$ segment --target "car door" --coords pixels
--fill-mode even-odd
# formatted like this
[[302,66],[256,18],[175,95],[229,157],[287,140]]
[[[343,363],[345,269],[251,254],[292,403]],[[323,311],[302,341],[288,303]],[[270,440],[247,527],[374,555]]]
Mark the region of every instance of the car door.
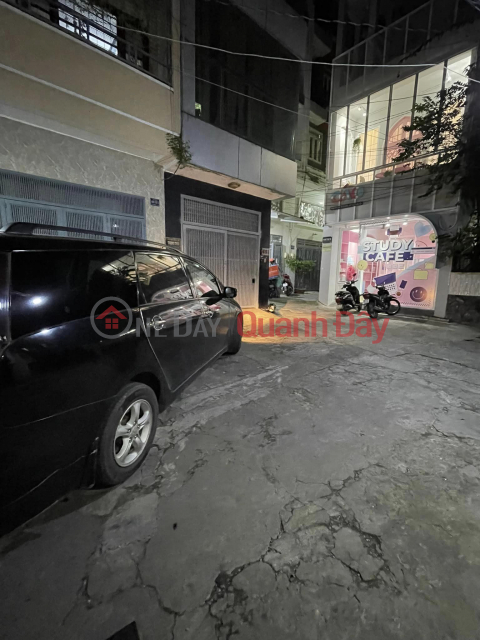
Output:
[[92,326],[90,315],[94,303],[108,295],[123,299],[136,319],[137,293],[133,253],[124,249],[91,251],[13,251],[10,262],[10,326],[0,360],[0,405],[2,409],[0,432],[3,439],[9,442],[9,454],[0,467],[0,504],[13,504],[36,490],[41,508],[77,484],[112,397],[117,393],[124,377],[134,367],[140,345],[133,331],[111,340],[99,336]]
[[209,361],[209,346],[204,331],[205,322],[208,318],[208,308],[204,301],[194,297],[183,263],[180,258],[167,252],[155,251],[144,251],[135,253],[140,300],[140,309],[147,337],[158,361],[171,391],[177,389]]
[[189,258],[183,258],[191,283],[194,296],[205,304],[207,309],[206,314],[208,319],[205,323],[209,337],[208,352],[211,359],[226,348],[233,323],[239,310],[237,305],[223,296],[223,285],[212,272],[193,259]]

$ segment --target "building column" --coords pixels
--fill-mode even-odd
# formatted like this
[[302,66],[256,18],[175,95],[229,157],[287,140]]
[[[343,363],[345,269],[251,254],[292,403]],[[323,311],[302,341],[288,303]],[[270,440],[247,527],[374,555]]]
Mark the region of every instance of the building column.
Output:
[[444,318],[446,317],[446,313],[450,280],[450,276],[452,268],[452,259],[448,258],[443,264],[438,265],[438,275],[436,296],[434,314],[435,317]]
[[[319,302],[327,306],[333,304],[335,300],[335,294],[338,284],[337,279],[337,275],[339,260],[340,245],[339,240],[341,230],[338,226],[330,227],[325,226],[323,232],[324,243],[322,249],[322,258],[320,274]],[[329,245],[325,243],[325,238],[332,237],[332,241]],[[327,249],[330,245],[330,250]]]

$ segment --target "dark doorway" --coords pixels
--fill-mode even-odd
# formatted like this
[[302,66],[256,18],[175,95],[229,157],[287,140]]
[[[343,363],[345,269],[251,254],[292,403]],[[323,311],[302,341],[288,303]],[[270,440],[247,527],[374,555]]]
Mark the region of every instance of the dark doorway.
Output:
[[284,270],[283,257],[283,249],[282,245],[283,237],[280,235],[271,235],[270,257],[275,259],[280,268],[282,274]]
[[319,289],[322,246],[321,242],[304,239],[297,239],[297,251],[296,255],[297,259],[306,260],[311,260],[315,262],[315,267],[312,271],[306,272],[295,272],[295,288],[307,291],[318,291]]

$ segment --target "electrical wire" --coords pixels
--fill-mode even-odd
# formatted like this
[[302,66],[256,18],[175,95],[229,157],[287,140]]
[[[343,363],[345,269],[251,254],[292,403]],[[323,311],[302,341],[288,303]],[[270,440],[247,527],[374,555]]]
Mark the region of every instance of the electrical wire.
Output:
[[[385,193],[389,193],[392,189],[396,192],[401,189],[410,189],[411,185],[407,184],[398,186],[398,182],[411,182],[414,177],[413,171],[408,171],[409,176],[403,176],[402,174],[407,172],[407,171],[397,174],[393,174],[393,179],[387,184],[379,184],[378,179],[370,182],[352,184],[347,187],[350,188],[355,188],[359,186],[369,187],[373,190],[374,195],[379,191],[381,191],[379,198],[383,198]],[[303,191],[306,194],[321,193],[326,195],[340,191],[346,187],[319,189],[311,189]],[[427,181],[422,182],[416,182],[415,187],[428,185]],[[393,188],[391,183],[393,180]]]
[[[169,38],[165,36],[161,36],[135,29],[123,27],[124,31],[130,31],[180,44],[197,47],[235,56],[241,56],[288,62],[293,62],[303,64],[319,65],[333,67],[351,67],[374,68],[429,68],[437,66],[438,63],[394,64],[376,64],[354,63],[340,63],[320,61],[307,60],[274,56],[267,56],[255,53],[237,52],[207,45]],[[480,84],[480,80],[473,79],[447,66],[446,69],[467,80]]]
[[333,67],[351,67],[374,68],[428,68],[436,66],[438,63],[392,64],[376,64],[354,63],[339,63],[322,61],[306,60],[295,58],[289,58],[277,56],[269,56],[256,53],[238,52],[199,43],[176,39],[147,32],[137,29],[126,27],[121,27],[125,31],[134,32],[142,35],[167,41],[177,44],[196,47],[234,56],[240,56],[256,58],[277,61]]
[[[385,27],[364,22],[360,23],[346,20],[320,18],[299,14],[292,14],[281,12],[271,8],[254,7],[243,4],[238,8],[242,9],[253,10],[261,12],[266,14],[269,13],[283,17],[287,17],[309,21],[333,24],[340,24],[358,26],[365,26],[371,28],[379,29],[380,33]],[[232,4],[223,0],[203,0],[206,2],[215,2],[222,5],[232,7]],[[416,31],[427,32],[427,29],[411,28],[410,31]],[[390,28],[395,28],[394,26],[390,25]],[[402,26],[396,29],[403,29]]]

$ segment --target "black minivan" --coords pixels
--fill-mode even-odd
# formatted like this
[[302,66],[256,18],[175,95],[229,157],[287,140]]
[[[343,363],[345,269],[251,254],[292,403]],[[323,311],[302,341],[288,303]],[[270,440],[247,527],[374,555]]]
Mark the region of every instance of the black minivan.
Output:
[[241,308],[234,299],[237,290],[224,286],[205,266],[173,249],[130,238],[95,239],[94,232],[16,222],[0,234],[0,391],[1,437],[8,446],[0,466],[0,531],[5,532],[34,515],[71,489],[81,486],[110,486],[122,482],[140,467],[151,445],[160,414],[193,379],[223,353],[237,353],[241,344]]

